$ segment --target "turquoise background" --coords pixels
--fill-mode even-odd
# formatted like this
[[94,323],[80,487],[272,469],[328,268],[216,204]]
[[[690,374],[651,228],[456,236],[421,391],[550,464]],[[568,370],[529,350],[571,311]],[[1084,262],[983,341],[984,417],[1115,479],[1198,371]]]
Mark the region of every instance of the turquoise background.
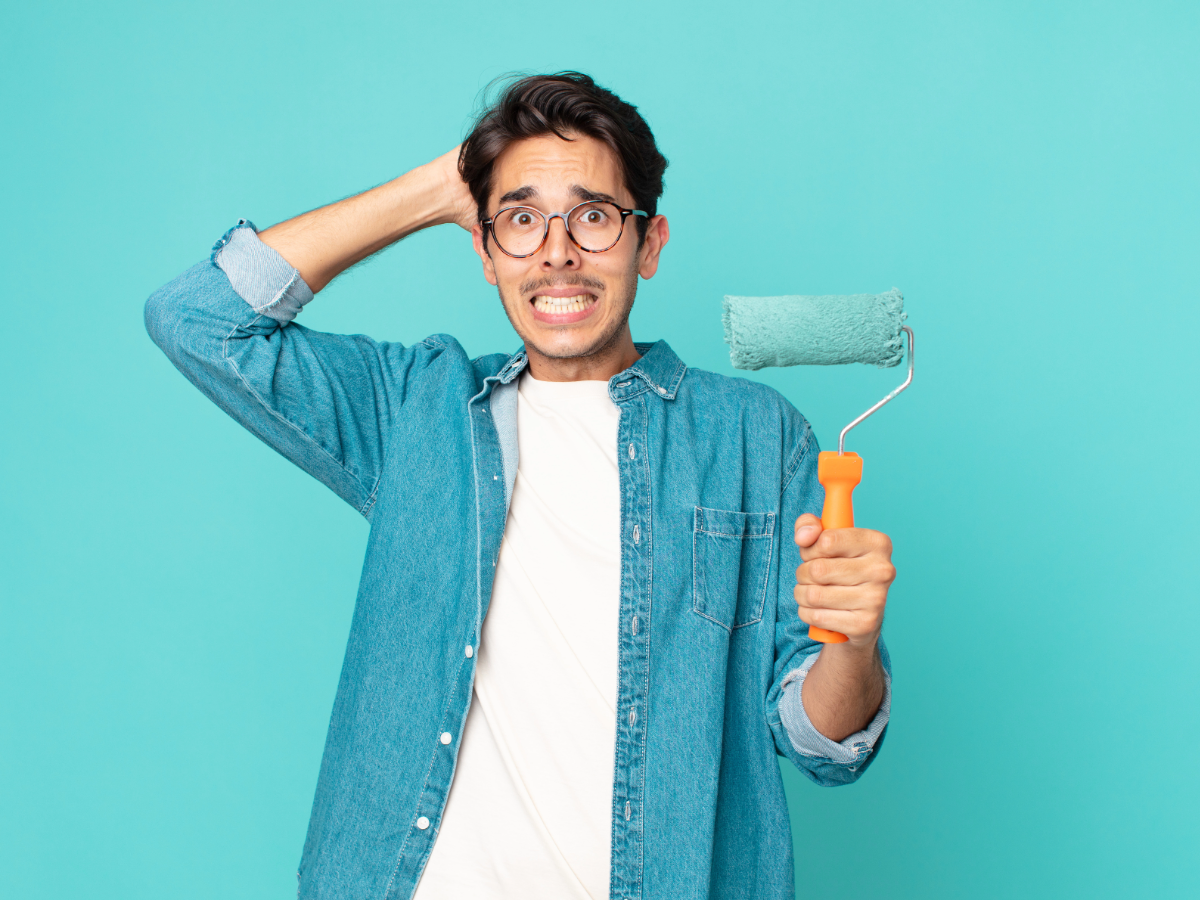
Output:
[[[197,260],[240,215],[264,226],[385,180],[452,147],[463,135],[480,89],[504,71],[582,68],[642,107],[671,163],[663,205],[673,230],[659,276],[644,285],[632,320],[637,339],[665,337],[690,365],[731,373],[720,327],[721,295],[903,290],[920,346],[915,386],[850,438],[867,463],[858,521],[893,535],[899,572],[885,629],[897,671],[893,724],[879,764],[855,787],[819,790],[786,768],[803,898],[1193,897],[1200,871],[1197,489],[1200,196],[1200,7],[1193,2],[625,3],[317,4],[221,0],[202,4],[6,3],[0,17],[0,265],[3,341],[0,372],[0,894],[16,898],[290,898],[368,527],[353,511],[225,418],[173,370],[143,333],[141,304],[151,291]],[[302,316],[307,325],[411,341],[438,330],[455,334],[473,354],[517,345],[463,233],[449,226],[418,235],[336,282]],[[843,424],[900,381],[901,371],[850,367],[760,373],[808,414],[827,447]]]

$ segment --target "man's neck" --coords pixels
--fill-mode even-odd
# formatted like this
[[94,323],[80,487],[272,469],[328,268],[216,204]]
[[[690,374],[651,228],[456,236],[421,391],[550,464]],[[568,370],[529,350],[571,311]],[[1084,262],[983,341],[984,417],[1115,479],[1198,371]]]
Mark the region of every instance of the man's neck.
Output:
[[563,358],[549,357],[526,345],[530,376],[538,380],[561,382],[593,380],[606,381],[636,363],[641,357],[634,345],[627,326],[620,338],[599,352],[587,356]]

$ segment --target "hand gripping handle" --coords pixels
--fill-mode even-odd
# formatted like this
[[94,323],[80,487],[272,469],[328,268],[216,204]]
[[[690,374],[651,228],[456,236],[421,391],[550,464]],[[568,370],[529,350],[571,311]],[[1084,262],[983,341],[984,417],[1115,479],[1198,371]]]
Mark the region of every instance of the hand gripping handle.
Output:
[[[818,460],[818,480],[825,488],[825,499],[822,514],[823,529],[849,528],[854,526],[852,491],[861,482],[862,468],[862,458],[853,452],[840,453],[830,451],[821,451]],[[810,625],[809,638],[824,643],[839,643],[848,641],[847,635]]]

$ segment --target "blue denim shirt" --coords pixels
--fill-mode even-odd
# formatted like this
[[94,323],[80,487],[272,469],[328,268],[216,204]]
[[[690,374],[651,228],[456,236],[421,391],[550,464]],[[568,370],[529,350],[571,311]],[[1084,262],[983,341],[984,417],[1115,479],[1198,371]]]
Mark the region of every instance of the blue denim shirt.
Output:
[[[366,557],[299,871],[301,898],[411,898],[438,833],[472,696],[475,661],[517,466],[516,379],[528,362],[524,352],[469,358],[454,338],[437,334],[411,346],[312,331],[291,321],[313,295],[298,274],[242,221],[218,242],[211,257],[151,295],[146,307],[147,330],[183,374],[235,419],[359,510],[371,522]],[[636,345],[643,358],[609,382],[609,395],[620,410],[621,597],[610,887],[612,898],[793,898],[792,840],[777,755],[782,754],[819,785],[840,785],[859,778],[880,747],[890,707],[890,675],[884,705],[867,729],[837,744],[819,734],[805,716],[799,688],[821,645],[809,641],[791,593],[799,557],[791,526],[800,513],[820,511],[824,494],[816,479],[817,444],[806,420],[774,390],[753,382],[689,368],[662,342]]]

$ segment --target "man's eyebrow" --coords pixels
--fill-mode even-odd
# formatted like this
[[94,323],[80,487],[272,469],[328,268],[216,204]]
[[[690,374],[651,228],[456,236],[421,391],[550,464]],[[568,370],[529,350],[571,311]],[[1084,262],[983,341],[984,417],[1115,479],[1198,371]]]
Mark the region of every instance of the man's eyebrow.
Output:
[[592,191],[582,186],[576,184],[571,186],[570,191],[572,195],[582,201],[607,202],[620,206],[614,197],[605,193]]
[[537,189],[530,185],[526,185],[519,188],[507,192],[500,197],[498,201],[501,204],[512,202],[523,202],[536,197],[538,193]]
[[[498,198],[498,203],[502,205],[509,203],[523,203],[537,198],[540,192],[532,185],[525,185],[507,192]],[[615,198],[605,193],[590,190],[580,185],[576,184],[571,186],[570,193],[573,197],[583,202],[607,202],[620,206]]]

